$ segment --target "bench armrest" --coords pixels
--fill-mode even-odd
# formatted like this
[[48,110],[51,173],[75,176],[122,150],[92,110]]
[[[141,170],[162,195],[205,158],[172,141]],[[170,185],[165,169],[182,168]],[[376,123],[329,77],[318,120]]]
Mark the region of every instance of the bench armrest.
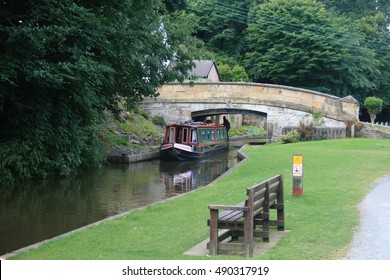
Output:
[[209,209],[212,210],[228,210],[239,211],[246,212],[244,211],[249,211],[249,207],[243,206],[238,206],[220,205],[209,205]]

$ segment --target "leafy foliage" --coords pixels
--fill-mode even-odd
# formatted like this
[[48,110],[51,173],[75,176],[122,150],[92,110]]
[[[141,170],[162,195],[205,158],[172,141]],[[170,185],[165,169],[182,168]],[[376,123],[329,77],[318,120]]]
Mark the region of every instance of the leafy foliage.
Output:
[[250,79],[249,78],[244,68],[245,67],[243,67],[239,65],[235,65],[232,69],[231,71],[232,81],[235,82],[249,82]]
[[[54,174],[65,175],[87,166],[95,166],[101,163],[105,156],[104,151],[98,143],[99,134],[96,126],[102,121],[104,108],[115,110],[119,100],[126,102],[130,107],[147,96],[155,96],[157,87],[167,81],[183,78],[191,63],[187,52],[191,47],[185,47],[188,34],[181,17],[174,14],[167,14],[161,0],[133,1],[94,1],[15,0],[1,2],[0,7],[0,97],[0,181],[11,181],[15,178],[22,179],[37,177],[44,177]],[[168,67],[168,61],[175,61],[174,67]]]
[[297,128],[290,130],[282,135],[281,138],[282,143],[286,144],[287,143],[296,143],[302,141],[309,141],[313,139],[313,135],[315,130],[315,125],[313,121],[307,120],[300,120],[299,124],[298,128]]
[[249,82],[250,80],[245,70],[245,68],[237,64],[232,68],[227,64],[226,64],[221,63],[218,67],[218,71],[220,75],[220,80],[226,82]]
[[159,116],[154,116],[152,119],[153,124],[154,124],[161,127],[165,127],[166,125],[166,123],[163,117]]
[[231,77],[231,69],[229,65],[227,64],[222,63],[218,65],[218,70],[220,78],[220,81],[224,82],[228,82],[232,80]]
[[264,128],[251,125],[245,125],[241,126],[232,128],[229,132],[229,136],[231,137],[236,136],[259,136],[266,135],[267,133]]
[[300,142],[301,140],[301,136],[297,129],[293,129],[286,133],[281,136],[281,140],[283,144],[294,143]]
[[218,0],[192,0],[188,2],[188,7],[187,9],[197,15],[199,19],[199,23],[195,34],[199,39],[203,40],[211,51],[228,56],[231,58],[230,64],[241,57],[243,52],[245,52],[245,34],[247,27],[247,16],[249,9],[253,2],[258,2],[260,1],[244,0],[239,1],[231,0],[222,1]]
[[378,12],[382,14],[387,15],[387,24],[390,24],[390,2],[387,0],[378,0],[374,1],[368,0],[318,0],[325,4],[327,8],[337,11],[338,13],[345,14],[351,17],[357,18],[361,18],[361,17],[373,15],[378,13]]
[[304,141],[312,140],[315,128],[314,123],[311,121],[305,121],[301,120],[297,129],[300,135],[300,139]]
[[348,23],[346,19],[337,18],[327,11],[324,6],[313,0],[293,0],[289,1],[275,0],[257,6],[252,13],[251,18],[254,18],[248,28],[248,43],[249,51],[246,55],[246,63],[249,75],[256,81],[295,86],[316,90],[341,96],[352,94],[364,94],[374,87],[373,77],[377,76],[379,72],[377,68],[378,64],[373,52],[361,46],[362,37],[357,34],[352,28],[346,29]]

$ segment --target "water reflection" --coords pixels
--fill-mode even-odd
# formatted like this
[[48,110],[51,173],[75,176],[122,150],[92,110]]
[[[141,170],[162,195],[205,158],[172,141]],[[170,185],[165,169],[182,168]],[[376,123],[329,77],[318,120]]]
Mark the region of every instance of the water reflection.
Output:
[[102,170],[68,178],[62,179],[28,182],[28,184],[2,188],[0,194],[0,255],[64,233],[119,213],[150,204],[206,185],[230,168],[237,162],[236,155],[236,149],[231,148],[230,152],[201,162],[189,163],[164,163],[156,160],[131,164],[124,164],[112,165]]
[[191,163],[192,162],[160,162],[160,170],[166,189],[167,196],[173,196],[182,193],[188,192],[202,186],[206,185],[228,170],[228,154],[224,154],[221,156],[215,157],[212,159],[207,159],[203,161]]

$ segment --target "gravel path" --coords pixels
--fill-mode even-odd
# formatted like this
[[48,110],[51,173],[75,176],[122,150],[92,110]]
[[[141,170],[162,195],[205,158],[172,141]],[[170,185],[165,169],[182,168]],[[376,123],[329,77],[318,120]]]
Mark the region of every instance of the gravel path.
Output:
[[368,195],[364,199],[359,206],[361,217],[361,224],[359,230],[355,235],[352,242],[350,251],[344,259],[357,260],[390,260],[390,176],[386,176],[379,181]]

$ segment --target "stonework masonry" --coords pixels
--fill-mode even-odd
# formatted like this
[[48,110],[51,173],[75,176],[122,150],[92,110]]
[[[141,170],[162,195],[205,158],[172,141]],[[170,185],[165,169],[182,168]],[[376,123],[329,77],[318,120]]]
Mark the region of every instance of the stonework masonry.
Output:
[[321,116],[325,126],[334,127],[345,127],[345,119],[358,119],[359,103],[351,96],[343,98],[308,90],[284,86],[250,83],[220,83],[201,83],[183,84],[175,83],[167,84],[158,89],[159,94],[158,98],[146,99],[139,106],[154,116],[162,116],[167,123],[173,123],[191,120],[194,112],[219,109],[236,113],[242,111],[258,112],[267,115],[267,126],[273,140],[279,139],[284,126],[297,126],[301,120],[309,119],[317,111]]

